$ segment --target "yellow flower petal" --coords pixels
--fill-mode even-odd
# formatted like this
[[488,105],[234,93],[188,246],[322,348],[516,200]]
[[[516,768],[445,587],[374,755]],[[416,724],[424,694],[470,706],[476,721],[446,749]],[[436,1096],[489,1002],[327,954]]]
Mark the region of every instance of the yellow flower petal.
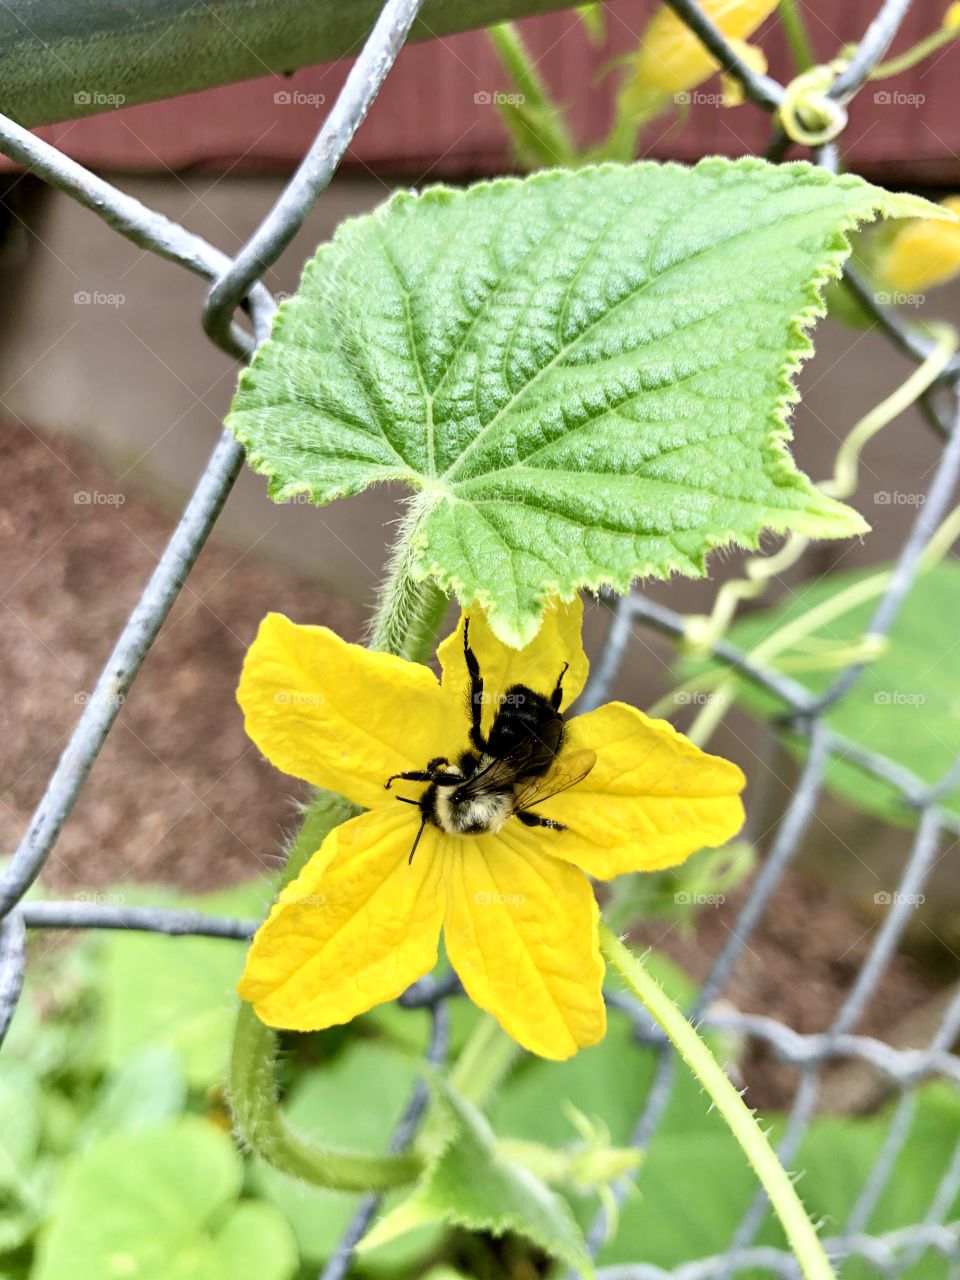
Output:
[[[881,281],[897,291],[913,292],[944,283],[960,273],[960,222],[935,219],[921,219],[909,222],[897,233],[877,265],[877,274]],[[950,197],[943,202],[944,207],[954,214],[960,214],[960,197]]]
[[569,727],[569,749],[589,747],[597,752],[597,762],[582,784],[533,807],[536,812],[560,822],[570,829],[563,832],[542,832],[542,836],[555,838],[546,848],[557,857],[571,861],[595,878],[608,879],[627,872],[656,870],[675,865],[700,848],[720,846],[741,828],[745,816],[739,794],[746,782],[740,768],[724,759],[706,754],[664,721],[653,720],[624,703],[610,703],[575,719]]
[[417,814],[400,804],[361,815],[334,829],[297,879],[287,887],[254,938],[238,990],[267,1025],[305,1031],[344,1023],[380,1003],[393,999],[435,965],[444,907],[443,854],[440,835],[433,827],[426,828],[412,863],[407,863],[417,827]]
[[[762,48],[739,39],[730,39],[731,46],[749,68],[758,73],[765,73],[768,68],[766,55]],[[724,73],[720,76],[723,95],[723,106],[728,109],[744,104],[745,97],[741,81],[733,76]]]
[[469,837],[447,846],[447,906],[444,935],[448,955],[470,998],[493,1015],[505,1030],[524,1047],[546,1058],[563,1059],[604,1037],[605,1013],[601,992],[604,968],[598,949],[598,911],[590,883],[577,869],[541,853],[543,840],[531,831],[511,826],[497,836]]
[[267,614],[246,657],[238,693],[247,732],[262,752],[281,771],[338,792],[367,808],[390,801],[383,784],[392,773],[423,767],[427,760],[447,749],[450,732],[449,713],[434,674],[424,666],[350,644],[325,627],[296,625],[283,615]]
[[[661,5],[652,17],[643,34],[641,46],[634,65],[633,85],[654,89],[667,96],[693,87],[710,76],[717,66],[714,59],[684,22],[667,5]],[[728,39],[746,40],[776,8],[777,0],[701,0],[702,9]]]
[[554,601],[545,611],[540,631],[530,644],[519,650],[507,646],[494,635],[481,608],[477,606],[463,612],[456,630],[438,647],[438,658],[443,672],[442,687],[450,709],[447,715],[459,718],[468,728],[470,683],[464,659],[463,640],[464,620],[469,617],[469,642],[478,660],[484,685],[483,727],[488,732],[498,706],[498,701],[512,684],[522,684],[546,697],[552,692],[566,662],[570,665],[563,677],[563,699],[561,709],[565,712],[582,690],[587,678],[589,666],[581,640],[583,608],[579,596],[568,603]]

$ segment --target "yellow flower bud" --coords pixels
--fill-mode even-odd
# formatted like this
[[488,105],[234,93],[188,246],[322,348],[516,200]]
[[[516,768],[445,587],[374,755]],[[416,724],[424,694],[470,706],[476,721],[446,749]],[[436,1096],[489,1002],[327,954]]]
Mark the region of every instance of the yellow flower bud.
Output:
[[946,31],[960,31],[960,0],[955,0],[955,2],[950,4],[946,10],[942,22],[942,29]]
[[943,206],[959,217],[954,221],[931,219],[921,219],[909,222],[895,236],[877,264],[876,273],[880,281],[897,291],[910,292],[939,285],[960,274],[960,196],[952,196],[943,201]]

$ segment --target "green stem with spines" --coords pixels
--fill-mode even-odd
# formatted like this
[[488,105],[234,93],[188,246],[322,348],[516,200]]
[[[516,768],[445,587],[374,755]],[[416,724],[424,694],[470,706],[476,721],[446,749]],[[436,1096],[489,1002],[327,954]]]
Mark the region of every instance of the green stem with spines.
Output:
[[755,1117],[694,1027],[640,962],[601,921],[600,940],[603,951],[630,991],[659,1025],[700,1084],[736,1139],[761,1183],[782,1226],[805,1280],[836,1280],[835,1273],[789,1175],[781,1163]]
[[[332,1147],[301,1138],[291,1129],[280,1108],[277,1069],[279,1042],[276,1031],[262,1023],[248,1003],[240,1003],[229,1065],[228,1090],[235,1131],[241,1143],[264,1161],[285,1174],[316,1186],[344,1191],[385,1191],[414,1182],[423,1169],[423,1161],[414,1152],[377,1156]],[[383,592],[370,647],[420,661],[430,657],[437,632],[448,602],[432,582],[414,582],[406,571],[406,558],[397,559]],[[287,861],[277,883],[278,892],[296,878],[333,828],[359,813],[357,807],[343,797],[320,790],[305,810],[300,829],[290,845]]]
[[[564,122],[562,108],[554,101],[541,77],[519,30],[513,22],[505,22],[489,27],[487,33],[501,61],[523,98],[523,103],[511,110],[500,108],[500,114],[518,152],[527,159],[535,161],[535,167],[575,166],[578,161],[578,151]],[[529,127],[534,121],[536,128]]]

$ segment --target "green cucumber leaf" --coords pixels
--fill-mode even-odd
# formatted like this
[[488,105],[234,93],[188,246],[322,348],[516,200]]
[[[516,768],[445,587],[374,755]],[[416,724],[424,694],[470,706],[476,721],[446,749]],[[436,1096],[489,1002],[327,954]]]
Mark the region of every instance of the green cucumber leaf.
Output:
[[259,1280],[289,1280],[298,1267],[293,1238],[277,1209],[264,1204],[236,1203],[243,1181],[243,1163],[229,1136],[198,1118],[191,1117],[140,1133],[117,1132],[101,1140],[72,1162],[58,1191],[33,1275],[36,1280],[102,1280],[106,1277],[135,1277],[140,1280],[231,1280],[239,1274],[256,1275]]
[[497,1151],[493,1132],[483,1115],[444,1081],[433,1078],[436,1111],[431,1131],[433,1142],[427,1169],[415,1191],[377,1222],[360,1247],[365,1250],[380,1246],[413,1228],[440,1221],[499,1236],[510,1232],[520,1236],[589,1279],[595,1271],[582,1233],[566,1201],[524,1167],[507,1161]]
[[945,216],[935,205],[805,164],[711,158],[690,169],[673,164],[604,165],[395,196],[374,213],[345,222],[307,265],[298,293],[280,305],[271,334],[243,375],[227,421],[278,502],[303,494],[319,505],[387,481],[400,482],[413,491],[403,532],[410,571],[488,609],[492,628],[507,644],[524,645],[535,635],[546,599],[607,585],[624,592],[636,576],[703,575],[708,551],[727,544],[755,548],[764,529],[823,537],[856,536],[868,527],[854,511],[820,493],[795,467],[786,447],[794,374],[813,348],[806,331],[823,312],[822,287],[839,274],[853,228],[875,216]]
[[[960,751],[960,605],[960,563],[946,559],[920,576],[912,587],[906,604],[890,627],[887,650],[871,662],[850,691],[827,711],[824,722],[843,736],[906,767],[926,783],[934,784],[949,770]],[[747,652],[785,625],[804,616],[831,597],[893,566],[880,564],[867,569],[831,575],[793,589],[788,601],[747,617],[733,626],[729,637]],[[917,822],[917,812],[905,804],[898,788],[833,753],[824,774],[827,787],[856,808],[896,825],[911,826]],[[822,645],[839,648],[854,644],[862,637],[879,600],[879,595],[849,610],[813,634],[810,658],[815,662]],[[782,713],[783,705],[777,699],[741,682],[737,695],[749,710],[773,718]],[[789,674],[816,694],[825,691],[836,677],[835,669],[808,671],[791,669]],[[949,811],[960,815],[960,785],[941,802]],[[806,751],[805,741],[791,736],[786,740],[799,752]],[[782,657],[803,660],[804,653],[793,650]],[[680,666],[685,675],[698,667],[688,661]]]
[[194,1088],[208,1088],[224,1079],[237,1005],[235,986],[243,967],[245,947],[241,942],[195,937],[174,937],[118,932],[104,943],[104,1019],[102,1052],[106,1066],[118,1070],[129,1056],[148,1046],[167,1045],[178,1053],[188,1085]]
[[[188,1086],[202,1090],[223,1080],[238,1006],[235,987],[243,967],[247,944],[237,941],[196,937],[173,937],[118,931],[102,940],[103,1020],[101,1054],[105,1066],[113,1070],[122,1069],[130,1056],[145,1048],[160,1046],[177,1051]],[[206,913],[260,917],[268,910],[272,891],[266,878],[260,877],[212,894],[183,896],[161,886],[122,886],[122,901],[196,909]]]
[[94,1141],[107,1134],[118,1131],[142,1131],[176,1118],[186,1109],[187,1089],[179,1055],[172,1047],[156,1044],[135,1052],[104,1080],[90,1111],[84,1119],[77,1140],[79,1146]]

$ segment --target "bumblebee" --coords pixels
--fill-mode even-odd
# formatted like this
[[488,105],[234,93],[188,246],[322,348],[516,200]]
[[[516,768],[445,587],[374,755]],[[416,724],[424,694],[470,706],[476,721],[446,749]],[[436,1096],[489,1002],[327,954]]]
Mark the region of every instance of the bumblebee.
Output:
[[387,790],[398,780],[428,784],[419,800],[395,797],[420,809],[421,822],[408,859],[411,863],[427,822],[450,835],[497,834],[513,816],[526,826],[563,831],[564,825],[534,812],[532,806],[581,782],[595,765],[596,753],[588,749],[564,752],[565,724],[560,710],[563,696],[563,678],[570,664],[565,664],[548,698],[521,684],[513,684],[500,700],[490,731],[485,736],[482,726],[482,709],[485,701],[484,682],[479,663],[469,644],[469,617],[464,621],[464,658],[470,681],[468,703],[470,748],[461,753],[453,764],[445,757],[433,757],[424,768],[395,774],[384,783]]

